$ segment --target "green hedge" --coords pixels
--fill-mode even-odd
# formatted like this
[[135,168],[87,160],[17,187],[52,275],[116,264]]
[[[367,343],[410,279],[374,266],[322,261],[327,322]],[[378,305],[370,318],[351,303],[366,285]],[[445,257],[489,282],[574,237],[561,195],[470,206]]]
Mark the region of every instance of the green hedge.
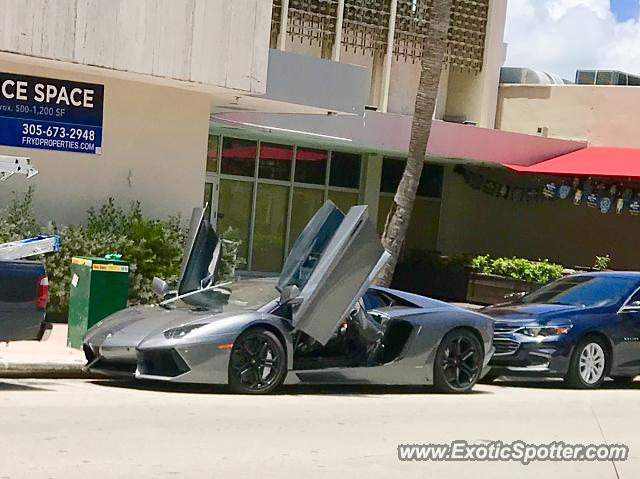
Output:
[[547,260],[537,261],[531,261],[526,259],[513,257],[511,258],[493,258],[488,255],[482,255],[471,259],[470,268],[474,271],[487,274],[492,274],[525,281],[544,283],[554,280],[562,276],[562,272],[564,268],[562,265],[552,263]]
[[[29,189],[23,196],[16,195],[10,205],[0,213],[0,242],[12,241],[40,234],[58,234],[61,240],[60,252],[45,255],[41,259],[45,264],[49,280],[50,299],[48,309],[51,313],[67,311],[70,279],[71,258],[75,256],[104,256],[111,253],[121,254],[123,260],[130,262],[130,284],[129,299],[131,303],[149,303],[157,300],[150,286],[154,276],[164,278],[170,285],[177,282],[182,256],[185,233],[178,215],[159,220],[144,218],[139,202],[132,203],[128,209],[117,207],[112,199],[98,209],[89,208],[86,225],[57,226],[54,222],[44,225],[38,225],[32,207],[33,189]],[[237,263],[233,252],[239,248],[233,231],[227,231],[224,236],[230,241],[224,251],[221,269],[225,277],[231,275]]]

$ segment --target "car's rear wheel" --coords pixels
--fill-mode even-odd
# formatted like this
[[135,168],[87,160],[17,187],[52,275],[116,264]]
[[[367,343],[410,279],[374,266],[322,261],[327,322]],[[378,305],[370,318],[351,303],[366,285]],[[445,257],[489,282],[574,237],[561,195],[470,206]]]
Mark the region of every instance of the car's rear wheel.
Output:
[[605,343],[599,337],[593,336],[589,336],[581,341],[576,347],[573,353],[567,375],[565,377],[565,383],[570,387],[581,389],[592,389],[599,388],[605,380],[608,364],[608,360]]
[[274,333],[262,328],[252,328],[238,337],[233,346],[229,362],[229,384],[233,391],[245,394],[268,394],[281,385],[285,378],[287,370],[286,352],[282,343]]
[[434,386],[437,391],[443,393],[468,393],[478,381],[481,374],[484,354],[481,343],[471,331],[461,329],[450,332],[443,339],[437,352],[434,367]]

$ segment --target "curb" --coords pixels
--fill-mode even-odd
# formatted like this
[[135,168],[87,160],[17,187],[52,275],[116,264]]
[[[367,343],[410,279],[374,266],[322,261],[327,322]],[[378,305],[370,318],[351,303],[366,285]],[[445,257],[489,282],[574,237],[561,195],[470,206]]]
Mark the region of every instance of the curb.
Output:
[[10,363],[6,361],[0,361],[0,378],[18,378],[27,379],[31,378],[66,379],[99,379],[105,377],[97,374],[83,371],[84,363],[55,363],[39,362],[17,363]]

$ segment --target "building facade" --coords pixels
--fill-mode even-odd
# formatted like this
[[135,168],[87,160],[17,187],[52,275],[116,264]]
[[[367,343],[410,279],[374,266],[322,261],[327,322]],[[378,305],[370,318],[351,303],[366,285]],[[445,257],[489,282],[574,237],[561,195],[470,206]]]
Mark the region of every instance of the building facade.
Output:
[[[427,0],[256,0],[112,1],[66,0],[59,2],[4,2],[0,8],[7,27],[0,34],[0,78],[7,87],[0,108],[9,108],[8,120],[22,129],[0,139],[0,154],[31,157],[41,173],[27,182],[7,183],[0,190],[0,204],[6,204],[13,190],[34,186],[37,217],[62,224],[83,222],[86,210],[114,197],[120,205],[141,200],[144,213],[156,218],[178,213],[187,219],[191,208],[204,203],[217,230],[242,240],[243,269],[259,273],[276,273],[298,233],[309,218],[328,198],[344,209],[358,203],[368,203],[381,232],[408,153],[411,120],[431,2]],[[468,232],[470,218],[478,222],[476,198],[468,198],[460,166],[480,165],[505,175],[504,164],[528,165],[585,147],[582,142],[494,130],[500,71],[507,50],[503,40],[507,0],[454,0],[445,64],[442,71],[428,156],[403,257],[408,260],[431,251],[474,253],[500,249],[500,243],[479,236],[482,227]],[[67,140],[64,119],[55,118],[63,87],[71,91],[100,91],[100,111],[88,113],[75,105],[68,127],[100,140],[90,144],[91,152],[77,151]],[[52,87],[44,105],[38,105],[39,89]],[[44,106],[43,118],[31,113],[32,106]],[[24,101],[17,95],[20,82],[26,82]]]

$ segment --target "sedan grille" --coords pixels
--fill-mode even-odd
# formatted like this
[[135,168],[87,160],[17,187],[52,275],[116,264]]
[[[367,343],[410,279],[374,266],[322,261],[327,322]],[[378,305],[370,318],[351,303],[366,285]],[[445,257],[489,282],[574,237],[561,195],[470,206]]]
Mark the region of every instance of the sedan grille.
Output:
[[159,349],[157,350],[146,350],[139,353],[139,372],[145,375],[171,377],[176,377],[191,370],[175,349]]
[[515,326],[496,324],[494,328],[494,334],[498,335],[507,334],[513,333],[523,328],[521,327],[523,326]]
[[495,348],[495,355],[507,355],[515,353],[518,349],[521,344],[517,341],[506,338],[494,337],[493,343]]

